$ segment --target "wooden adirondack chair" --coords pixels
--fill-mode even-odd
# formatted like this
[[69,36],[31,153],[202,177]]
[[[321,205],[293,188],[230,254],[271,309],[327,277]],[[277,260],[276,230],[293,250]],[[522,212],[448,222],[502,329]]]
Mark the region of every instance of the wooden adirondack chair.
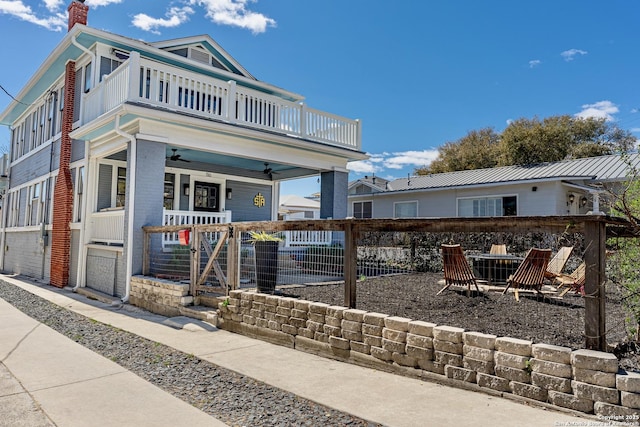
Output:
[[476,278],[468,262],[460,245],[449,245],[443,244],[441,247],[443,259],[444,274],[445,286],[436,294],[439,295],[451,286],[466,287],[468,297],[471,293],[471,285],[474,285],[477,291],[480,292],[477,282],[482,282],[486,283],[486,281]]
[[573,250],[573,246],[569,247],[561,247],[558,251],[550,260],[546,269],[545,274],[545,278],[552,280],[558,276],[560,276]]
[[585,295],[584,288],[585,283],[586,279],[586,263],[582,262],[572,273],[568,275],[564,274],[556,277],[554,281],[558,283],[558,289],[565,285],[567,287],[559,294],[560,298],[573,289],[576,293],[580,293],[583,297]]
[[503,293],[504,295],[511,286],[514,290],[515,298],[519,302],[519,289],[532,289],[539,293],[544,283],[545,275],[551,253],[551,249],[545,249],[531,248],[522,263],[518,267],[516,271],[507,280],[507,285]]

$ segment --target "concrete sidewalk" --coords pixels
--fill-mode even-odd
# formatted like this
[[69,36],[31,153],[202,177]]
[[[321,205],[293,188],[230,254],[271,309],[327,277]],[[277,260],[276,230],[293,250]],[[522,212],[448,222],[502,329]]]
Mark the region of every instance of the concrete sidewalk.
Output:
[[[454,425],[459,426],[549,426],[586,424],[590,419],[467,390],[458,389],[339,362],[216,329],[200,321],[182,318],[172,320],[183,325],[182,329],[167,327],[167,318],[132,309],[120,309],[65,291],[0,275],[3,279],[66,308],[88,317],[158,342],[319,403],[371,421],[390,426]],[[11,406],[7,416],[20,417],[22,413],[40,418],[42,423],[20,423],[8,425],[52,425],[45,422],[52,421],[56,426],[95,425],[185,425],[216,425],[215,419],[164,392],[115,364],[42,325],[0,300],[0,360],[17,380],[17,384],[4,372],[0,372],[0,408]],[[34,399],[33,405],[40,406],[45,415],[29,408],[29,396]],[[60,364],[59,360],[67,360],[69,364]]]
[[204,426],[224,426],[225,424],[138,377],[115,363],[91,351],[27,316],[0,298],[0,426],[127,426],[174,426],[183,425],[187,419],[189,425]]

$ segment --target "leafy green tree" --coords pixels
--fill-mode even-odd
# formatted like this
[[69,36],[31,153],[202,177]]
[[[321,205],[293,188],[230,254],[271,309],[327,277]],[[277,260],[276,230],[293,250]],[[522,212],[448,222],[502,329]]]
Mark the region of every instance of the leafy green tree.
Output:
[[522,118],[510,123],[501,135],[501,152],[499,165],[503,166],[512,165],[524,165],[558,161],[569,159],[604,155],[618,152],[626,152],[633,148],[636,139],[630,132],[622,130],[614,124],[609,123],[603,118],[577,118],[566,115],[549,117],[542,120],[537,118],[529,119]]
[[[612,261],[614,283],[618,284],[623,292],[623,302],[631,314],[626,320],[629,331],[636,341],[640,341],[640,267],[637,262],[640,257],[640,237],[621,238],[614,242],[616,249]],[[622,189],[610,189],[609,194],[613,214],[627,218],[630,224],[632,231],[635,235],[640,236],[640,170],[630,165],[631,170],[628,181]]]
[[526,165],[610,154],[617,152],[628,152],[634,148],[637,139],[632,134],[603,119],[591,118],[584,119],[565,115],[547,117],[541,120],[536,117],[532,119],[521,118],[511,122],[503,132],[498,134],[491,128],[470,131],[467,135],[456,141],[448,142],[439,148],[439,157],[428,166],[415,169],[415,173],[419,175],[435,173],[514,165]]
[[499,144],[499,135],[491,128],[485,128],[483,129],[470,131],[466,136],[455,142],[448,142],[439,148],[439,156],[429,165],[415,170],[416,175],[423,175],[434,173],[495,167],[497,163]]

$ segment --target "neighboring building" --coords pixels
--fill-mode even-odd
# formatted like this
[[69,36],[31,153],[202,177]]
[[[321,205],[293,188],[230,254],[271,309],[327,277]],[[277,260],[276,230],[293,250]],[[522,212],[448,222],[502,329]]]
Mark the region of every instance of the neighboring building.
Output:
[[280,180],[319,175],[321,179],[321,217],[345,218],[347,211],[347,162],[368,157],[361,151],[361,122],[306,107],[302,96],[257,80],[207,35],[149,43],[87,27],[88,6],[75,0],[69,5],[69,31],[12,102],[0,115],[0,124],[12,127],[9,184],[4,200],[0,258],[2,270],[47,279],[53,286],[87,286],[112,295],[128,298],[130,277],[141,272],[143,248],[142,226],[277,219]]
[[626,180],[631,170],[630,165],[640,167],[640,156],[632,153],[626,161],[620,155],[613,155],[572,160],[528,166],[513,166],[417,176],[381,182],[367,177],[351,182],[349,186],[349,215],[358,218],[448,217],[574,215],[601,211],[600,198],[605,186],[611,187]]
[[280,199],[279,209],[278,213],[279,219],[287,220],[302,219],[316,219],[320,218],[320,201],[295,195],[282,195]]

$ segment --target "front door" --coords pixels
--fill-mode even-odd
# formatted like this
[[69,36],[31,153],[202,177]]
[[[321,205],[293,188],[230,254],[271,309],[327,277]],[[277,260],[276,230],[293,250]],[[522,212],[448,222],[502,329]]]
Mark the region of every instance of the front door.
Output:
[[194,201],[194,211],[219,212],[220,210],[219,203],[219,195],[220,185],[212,183],[195,181],[194,186],[195,186]]

